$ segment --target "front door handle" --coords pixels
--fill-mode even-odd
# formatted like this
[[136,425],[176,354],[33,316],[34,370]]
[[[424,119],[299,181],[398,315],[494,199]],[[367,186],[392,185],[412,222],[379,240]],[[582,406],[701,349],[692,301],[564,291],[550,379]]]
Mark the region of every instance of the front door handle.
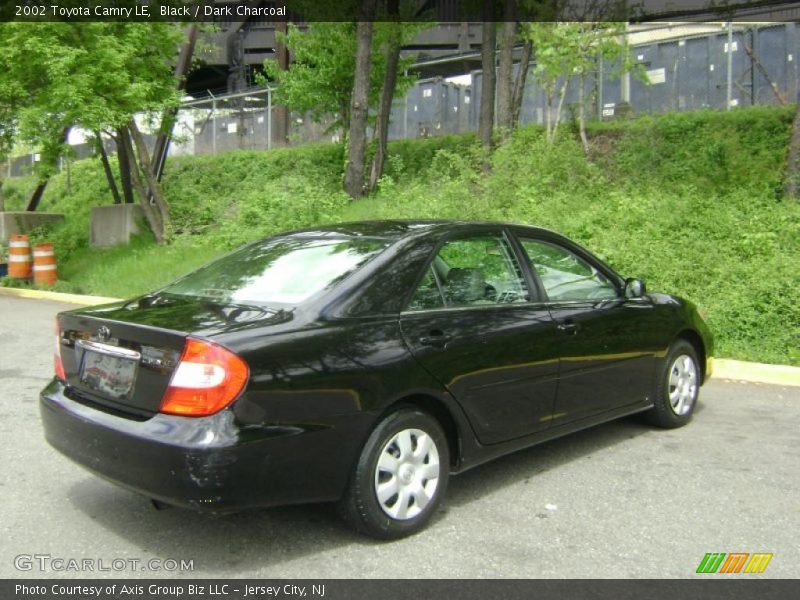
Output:
[[580,327],[578,324],[571,320],[567,320],[558,324],[557,327],[560,331],[566,334],[571,335],[576,334]]
[[442,331],[437,329],[438,330],[431,330],[428,335],[419,337],[419,342],[424,345],[443,348],[452,340],[452,336],[446,334]]

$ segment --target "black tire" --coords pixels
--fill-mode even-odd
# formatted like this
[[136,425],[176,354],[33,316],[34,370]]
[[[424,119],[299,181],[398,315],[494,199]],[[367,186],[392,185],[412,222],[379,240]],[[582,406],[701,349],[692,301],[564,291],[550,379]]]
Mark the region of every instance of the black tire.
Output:
[[[440,425],[433,417],[416,408],[406,407],[390,414],[379,423],[366,442],[354,469],[344,495],[337,506],[345,521],[362,534],[381,539],[396,539],[413,534],[424,527],[438,508],[446,491],[450,466],[449,449],[446,437]],[[400,490],[394,496],[384,497],[383,503],[378,499],[378,483],[390,493],[392,484]],[[378,470],[378,461],[383,459],[383,464],[398,465],[395,476],[383,466]],[[434,470],[434,455],[438,455],[438,475],[434,478],[427,478]],[[433,452],[426,439],[414,431],[426,435],[433,447]],[[387,511],[396,511],[397,516],[390,515]],[[401,441],[405,448],[405,457],[400,445]],[[406,502],[401,502],[401,491]],[[427,502],[421,509],[421,502]]]
[[[653,408],[646,412],[645,416],[650,423],[663,428],[676,428],[687,424],[691,419],[696,406],[700,387],[701,370],[696,351],[690,343],[684,340],[678,340],[671,347],[659,372],[655,387]],[[687,373],[693,368],[693,376]],[[677,385],[673,385],[677,381],[681,382]],[[687,369],[690,364],[691,368]]]

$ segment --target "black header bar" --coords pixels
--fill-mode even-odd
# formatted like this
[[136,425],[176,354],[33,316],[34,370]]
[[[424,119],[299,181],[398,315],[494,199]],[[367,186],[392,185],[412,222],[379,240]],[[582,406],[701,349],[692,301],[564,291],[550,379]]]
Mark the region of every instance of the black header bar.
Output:
[[[137,22],[157,21],[223,23],[258,22],[268,24],[277,21],[309,22],[320,21],[356,21],[364,18],[364,2],[376,3],[371,20],[387,21],[387,0],[0,0],[0,21],[65,22]],[[667,0],[517,0],[513,15],[516,21],[628,21],[633,22],[660,21],[800,21],[800,2],[778,2],[774,0]],[[509,19],[505,0],[400,0],[400,20],[418,20],[434,22],[454,22],[503,21]]]

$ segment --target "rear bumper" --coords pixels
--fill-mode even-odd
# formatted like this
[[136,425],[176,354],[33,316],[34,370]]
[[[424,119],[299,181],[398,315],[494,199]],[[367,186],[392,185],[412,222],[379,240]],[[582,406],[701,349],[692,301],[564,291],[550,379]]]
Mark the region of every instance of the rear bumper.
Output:
[[46,439],[55,448],[73,461],[106,479],[143,495],[172,505],[212,512],[231,512],[247,508],[335,500],[341,496],[360,441],[363,418],[351,417],[310,427],[274,425],[240,426],[229,409],[207,418],[193,418],[158,414],[145,421],[138,421],[107,413],[67,397],[62,383],[55,380],[40,395],[40,411]]

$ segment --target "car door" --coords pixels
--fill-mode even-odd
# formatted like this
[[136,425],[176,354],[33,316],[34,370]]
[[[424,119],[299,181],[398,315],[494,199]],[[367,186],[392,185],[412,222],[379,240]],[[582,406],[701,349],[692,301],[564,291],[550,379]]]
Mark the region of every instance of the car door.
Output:
[[652,303],[647,298],[625,299],[618,278],[587,253],[558,239],[544,239],[520,234],[518,240],[529,260],[539,284],[546,295],[551,314],[559,332],[559,383],[553,420],[555,425],[578,420],[619,408],[644,402],[652,392],[657,345],[652,340],[654,312]]
[[491,444],[526,435],[549,427],[554,405],[557,384],[558,358],[554,345],[558,335],[547,306],[532,294],[529,273],[520,267],[520,257],[501,228],[495,228],[448,239],[437,248],[400,319],[405,342],[415,357],[454,397],[463,407],[481,444]]

